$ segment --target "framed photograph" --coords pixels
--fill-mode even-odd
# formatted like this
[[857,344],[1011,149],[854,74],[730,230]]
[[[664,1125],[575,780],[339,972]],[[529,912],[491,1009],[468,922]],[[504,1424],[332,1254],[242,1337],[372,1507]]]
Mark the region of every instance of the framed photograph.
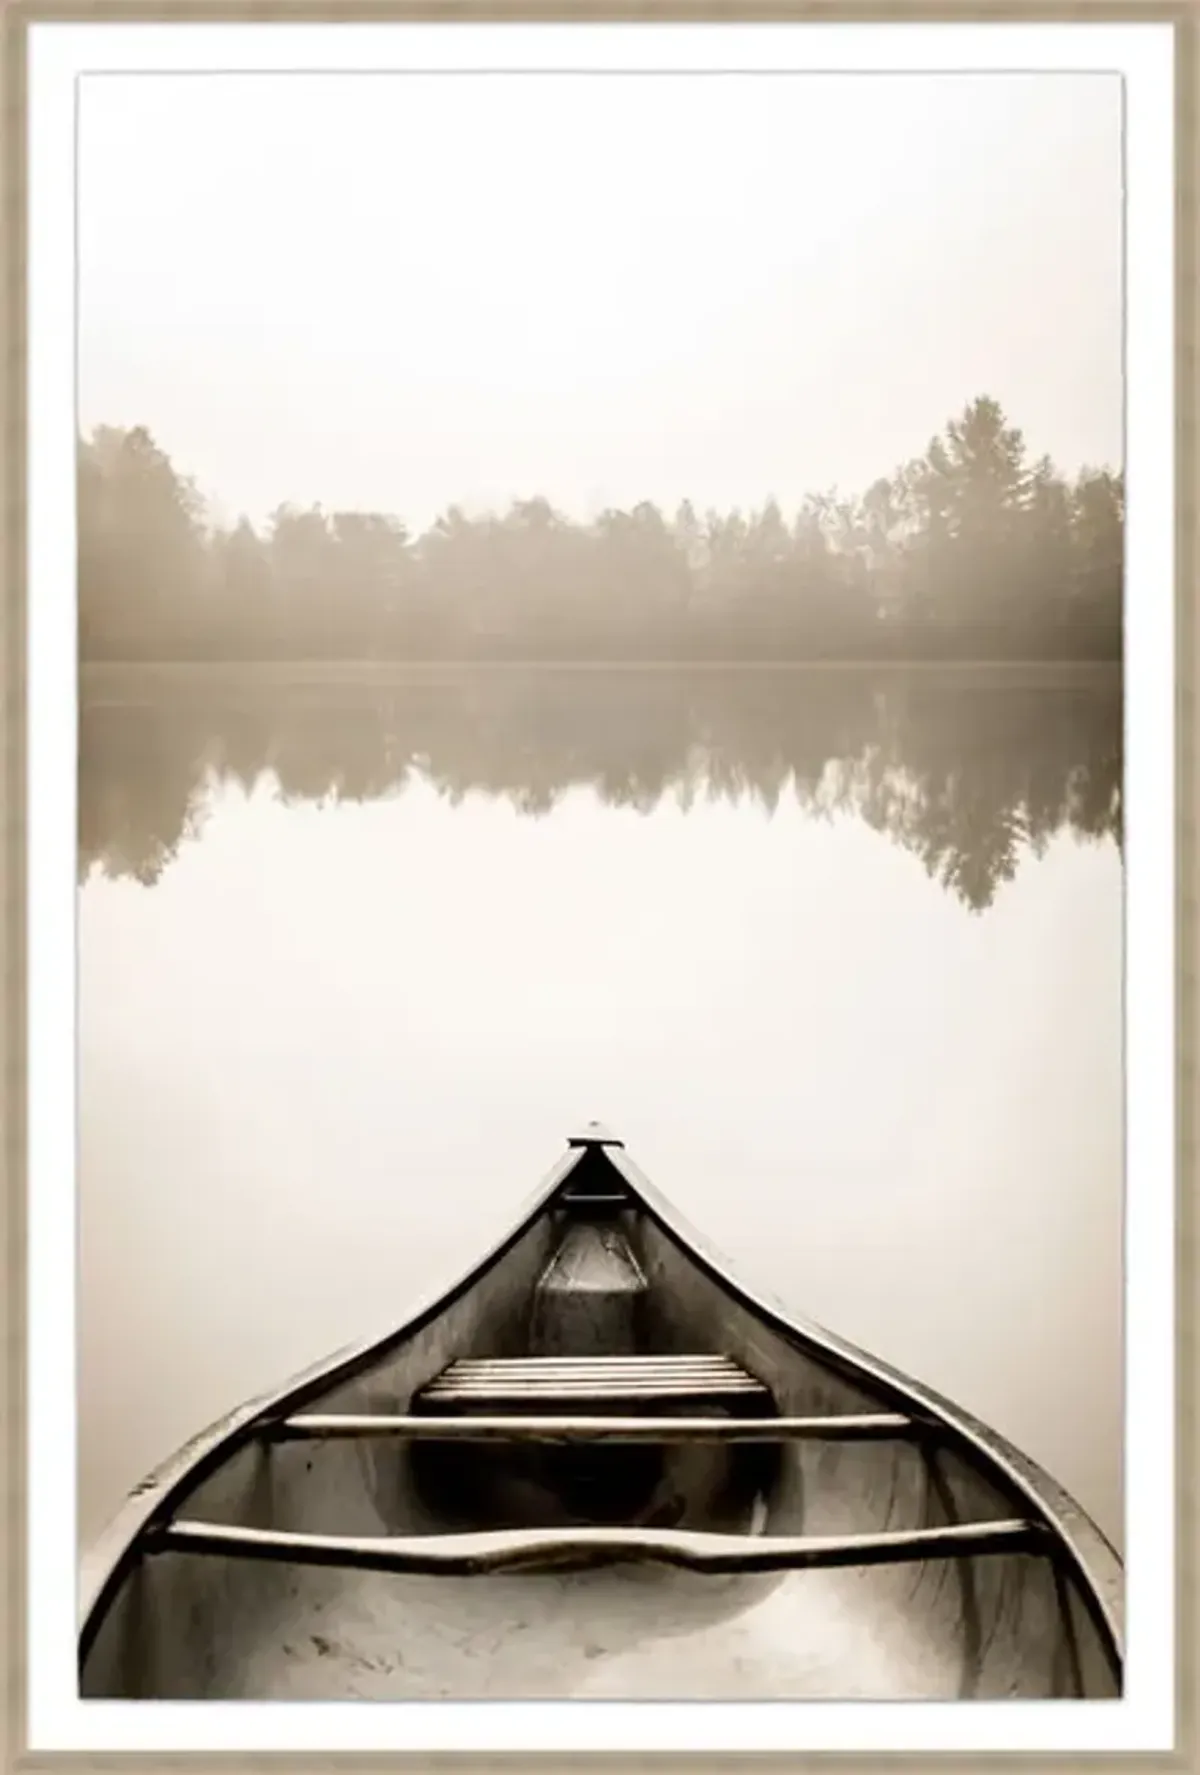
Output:
[[1176,1515],[1178,1158],[1188,1100],[1177,1019],[1191,620],[1185,518],[1192,219],[1175,177],[1193,143],[1190,21],[1165,9],[868,20],[848,8],[767,19],[415,14],[42,7],[7,19],[18,388],[11,399],[11,878],[12,1171],[23,1459],[20,1747],[37,1753],[562,1754],[787,1757],[1160,1754],[1180,1746],[1176,1582],[1193,1545]]

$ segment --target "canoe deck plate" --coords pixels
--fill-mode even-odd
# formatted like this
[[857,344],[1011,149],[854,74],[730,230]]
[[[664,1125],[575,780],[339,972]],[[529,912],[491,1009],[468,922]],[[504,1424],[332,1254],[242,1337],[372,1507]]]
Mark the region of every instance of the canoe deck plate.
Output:
[[646,1278],[625,1237],[615,1229],[580,1223],[569,1228],[536,1285],[538,1293],[641,1294],[647,1292]]

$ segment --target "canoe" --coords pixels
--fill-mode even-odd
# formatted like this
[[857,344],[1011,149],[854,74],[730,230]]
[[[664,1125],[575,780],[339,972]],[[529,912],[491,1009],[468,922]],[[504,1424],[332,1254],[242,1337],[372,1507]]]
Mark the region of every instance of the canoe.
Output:
[[207,1699],[654,1698],[907,1699],[1110,1698],[1122,1693],[1123,1571],[1116,1553],[1083,1511],[1033,1462],[946,1399],[745,1287],[644,1176],[616,1137],[592,1123],[569,1146],[502,1241],[455,1285],[380,1339],[338,1354],[270,1396],[251,1401],[190,1443],[134,1491],[84,1564],[79,1648],[81,1693],[87,1697]]

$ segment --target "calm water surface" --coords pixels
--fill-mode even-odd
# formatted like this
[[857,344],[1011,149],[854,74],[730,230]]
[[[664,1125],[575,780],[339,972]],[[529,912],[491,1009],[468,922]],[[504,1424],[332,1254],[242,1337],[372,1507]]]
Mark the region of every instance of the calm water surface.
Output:
[[581,1119],[612,1123],[642,1166],[753,1282],[951,1396],[1042,1461],[1121,1541],[1121,1026],[1120,683],[1102,672],[1028,683],[1003,675],[432,673],[306,683],[271,674],[109,670],[85,673],[81,733],[81,1072],[80,1535],[87,1542],[145,1470],[215,1416],[344,1342],[380,1330],[497,1236]]

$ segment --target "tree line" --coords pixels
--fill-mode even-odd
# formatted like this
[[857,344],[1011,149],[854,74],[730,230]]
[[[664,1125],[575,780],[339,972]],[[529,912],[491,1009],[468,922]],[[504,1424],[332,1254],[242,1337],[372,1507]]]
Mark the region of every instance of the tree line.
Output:
[[1117,659],[1121,654],[1124,527],[1124,477],[1104,467],[1066,478],[1046,456],[1031,461],[1022,435],[992,398],[980,397],[946,425],[922,454],[857,497],[814,493],[789,517],[773,499],[756,511],[697,512],[687,500],[669,515],[649,501],[575,522],[542,498],[517,500],[503,513],[449,509],[419,535],[394,514],[280,506],[263,527],[216,523],[198,490],[143,428],[100,427],[80,443],[78,458],[78,566],[81,657],[100,660],[729,661],[863,659]]
[[982,675],[812,674],[799,694],[793,672],[438,672],[389,685],[232,682],[219,687],[170,675],[160,683],[92,684],[80,709],[80,867],[153,884],[209,816],[215,787],[273,793],[292,804],[374,802],[423,781],[453,803],[472,793],[506,799],[528,818],[542,817],[570,792],[591,791],[606,805],[651,813],[667,796],[688,804],[710,799],[752,800],[770,810],[789,797],[814,816],[857,816],[918,858],[927,873],[974,911],[987,908],[1028,852],[1037,853],[1059,832],[1122,844],[1121,686],[1118,672],[1096,667],[1071,683],[1019,687]]

